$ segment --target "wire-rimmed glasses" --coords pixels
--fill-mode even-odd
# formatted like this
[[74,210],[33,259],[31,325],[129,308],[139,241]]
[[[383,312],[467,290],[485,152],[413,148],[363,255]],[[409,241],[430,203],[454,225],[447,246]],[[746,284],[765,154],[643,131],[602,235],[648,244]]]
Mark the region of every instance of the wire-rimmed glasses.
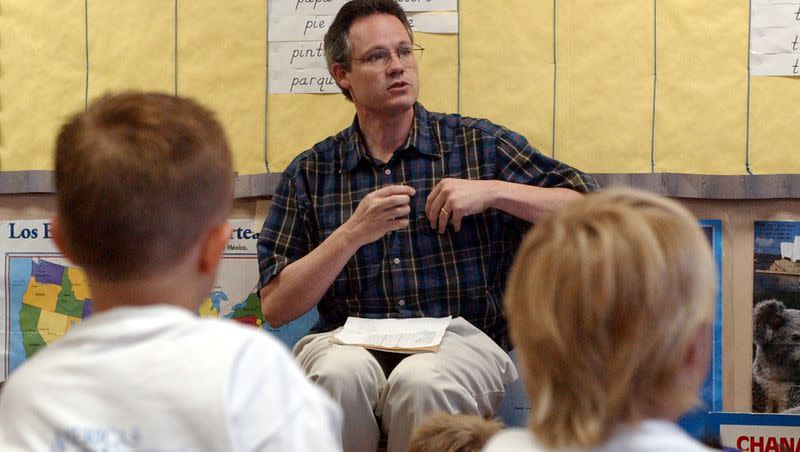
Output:
[[405,65],[422,56],[424,48],[416,44],[411,45],[405,45],[398,47],[394,52],[384,48],[378,48],[368,52],[365,56],[358,58],[351,58],[351,61],[359,62],[369,67],[376,68],[383,68],[388,67],[392,60],[392,56],[396,55],[399,60]]

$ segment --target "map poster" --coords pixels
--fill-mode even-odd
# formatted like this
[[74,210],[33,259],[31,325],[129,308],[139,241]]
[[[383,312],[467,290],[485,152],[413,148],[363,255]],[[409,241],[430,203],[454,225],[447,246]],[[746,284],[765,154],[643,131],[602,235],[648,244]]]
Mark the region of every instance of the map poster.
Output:
[[0,269],[0,280],[3,284],[3,289],[0,293],[0,322],[2,333],[0,344],[0,379],[5,380],[9,373],[40,349],[64,335],[67,330],[81,321],[91,310],[91,300],[84,274],[59,254],[52,240],[49,220],[0,222],[0,247],[2,254],[2,265]]
[[272,328],[264,321],[259,297],[256,291],[259,275],[256,245],[261,224],[255,225],[252,219],[230,220],[233,229],[230,240],[224,252],[216,283],[210,295],[200,306],[198,315],[226,318],[261,328],[275,336],[291,349],[298,340],[307,334],[318,318],[317,310],[313,309],[297,319],[279,328]]
[[[0,296],[0,380],[4,381],[10,373],[40,349],[57,340],[92,313],[91,292],[84,272],[61,255],[53,244],[50,220],[0,221],[0,256],[3,260],[0,269],[0,280],[4,284]],[[229,243],[224,251],[217,279],[211,293],[200,304],[197,314],[203,317],[221,317],[263,329],[275,335],[289,347],[306,334],[318,317],[315,309],[279,329],[270,328],[264,321],[256,288],[258,277],[256,246],[258,231],[252,220],[231,220],[233,229]]]

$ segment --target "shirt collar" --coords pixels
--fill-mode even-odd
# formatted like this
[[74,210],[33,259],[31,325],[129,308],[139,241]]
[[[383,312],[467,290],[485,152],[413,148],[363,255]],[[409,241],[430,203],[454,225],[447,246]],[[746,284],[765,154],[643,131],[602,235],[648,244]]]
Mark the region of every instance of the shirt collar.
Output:
[[[414,148],[422,154],[433,157],[440,157],[441,153],[434,143],[431,132],[431,128],[428,119],[428,113],[422,105],[417,102],[414,106],[414,117],[411,130],[405,144],[398,149],[398,151],[410,148]],[[348,130],[341,158],[343,170],[350,172],[356,167],[360,160],[369,158],[366,151],[366,147],[358,127],[358,119],[356,115],[352,124]]]

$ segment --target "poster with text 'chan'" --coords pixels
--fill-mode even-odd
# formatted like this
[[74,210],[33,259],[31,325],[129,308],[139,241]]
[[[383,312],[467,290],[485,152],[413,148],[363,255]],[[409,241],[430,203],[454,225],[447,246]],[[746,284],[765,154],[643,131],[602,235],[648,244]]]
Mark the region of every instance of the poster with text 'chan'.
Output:
[[[0,294],[0,382],[27,359],[43,348],[57,340],[92,315],[92,296],[85,272],[62,256],[52,242],[51,220],[0,221],[0,255],[2,262],[0,273],[3,288]],[[220,317],[251,325],[273,333],[289,347],[306,334],[318,317],[315,310],[279,329],[270,328],[263,320],[259,298],[255,290],[258,274],[256,246],[258,228],[254,227],[253,220],[231,220],[233,231],[223,256],[213,291],[199,304],[198,315],[205,317]]]

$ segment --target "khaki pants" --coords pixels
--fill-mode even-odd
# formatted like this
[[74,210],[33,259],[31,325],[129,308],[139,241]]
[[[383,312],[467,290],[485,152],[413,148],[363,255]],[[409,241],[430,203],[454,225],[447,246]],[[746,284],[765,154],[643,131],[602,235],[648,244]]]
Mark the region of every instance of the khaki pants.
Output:
[[385,352],[371,352],[361,347],[335,344],[329,340],[339,330],[306,336],[295,346],[294,352],[299,363],[311,380],[326,389],[342,406],[344,413],[343,446],[345,452],[370,452],[376,449],[380,435],[376,416],[380,418],[383,430],[388,436],[388,452],[404,452],[415,427],[430,413],[438,411],[486,416],[492,416],[502,401],[505,385],[515,380],[518,374],[509,356],[486,335],[461,317],[452,320],[436,353],[401,355]]

